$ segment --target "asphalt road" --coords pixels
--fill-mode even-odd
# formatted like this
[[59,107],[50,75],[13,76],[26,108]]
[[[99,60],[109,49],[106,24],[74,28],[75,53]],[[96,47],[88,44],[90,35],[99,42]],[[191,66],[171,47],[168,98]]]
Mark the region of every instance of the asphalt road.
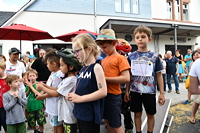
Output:
[[179,104],[171,107],[168,115],[170,116],[173,115],[174,117],[172,124],[170,128],[170,133],[199,133],[200,131],[200,111],[198,110],[196,114],[196,122],[195,124],[191,124],[189,121],[191,114],[191,109],[192,103],[191,103],[187,105]]

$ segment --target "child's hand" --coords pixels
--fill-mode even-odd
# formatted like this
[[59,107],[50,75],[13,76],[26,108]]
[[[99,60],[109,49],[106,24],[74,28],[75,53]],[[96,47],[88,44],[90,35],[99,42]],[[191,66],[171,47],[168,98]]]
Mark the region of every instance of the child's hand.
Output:
[[127,102],[130,100],[129,93],[130,92],[126,92],[124,96],[124,101]]
[[20,82],[24,82],[24,78],[20,78],[19,80]]
[[13,95],[14,97],[19,98],[18,92],[14,92]]
[[165,101],[165,99],[164,94],[160,94],[158,98],[158,101],[159,105],[164,105]]
[[66,98],[67,100],[72,102],[73,103],[82,103],[83,101],[82,96],[80,96],[74,93],[68,93],[66,96]]
[[32,83],[30,82],[26,79],[25,80],[26,85],[30,87],[31,85],[32,87]]
[[42,101],[43,99],[41,96],[43,95],[39,93],[36,93],[35,95],[37,100]]
[[42,89],[43,85],[39,83],[38,82],[36,86],[37,90],[42,91]]

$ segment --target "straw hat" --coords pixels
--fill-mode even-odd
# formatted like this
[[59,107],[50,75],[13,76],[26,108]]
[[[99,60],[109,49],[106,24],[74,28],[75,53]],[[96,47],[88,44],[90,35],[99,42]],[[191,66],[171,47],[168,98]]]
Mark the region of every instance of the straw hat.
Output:
[[110,40],[117,41],[116,37],[115,36],[115,32],[111,29],[102,29],[100,35],[98,35],[96,41],[101,41]]

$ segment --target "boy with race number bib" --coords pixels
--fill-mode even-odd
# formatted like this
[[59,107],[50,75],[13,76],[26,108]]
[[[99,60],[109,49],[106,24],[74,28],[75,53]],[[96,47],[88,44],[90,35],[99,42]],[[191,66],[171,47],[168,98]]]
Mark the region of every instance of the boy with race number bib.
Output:
[[[147,122],[148,124],[147,133],[152,133],[153,131],[155,121],[154,116],[156,112],[156,80],[155,82],[156,78],[160,89],[160,95],[158,99],[159,105],[163,105],[165,101],[164,94],[164,89],[162,75],[161,71],[163,70],[163,67],[158,55],[151,51],[149,51],[147,45],[153,39],[151,38],[152,32],[150,28],[144,26],[140,26],[135,29],[134,34],[134,42],[135,40],[137,47],[138,45],[138,50],[128,55],[128,59],[131,64],[131,75],[132,73],[130,85],[131,102],[131,106],[130,110],[135,113],[134,114],[134,118],[136,130],[136,133],[142,133],[141,128],[142,119],[141,121],[142,111],[142,105],[144,106],[147,116]],[[125,96],[125,100],[128,101],[129,99],[129,92],[128,88],[127,88]]]

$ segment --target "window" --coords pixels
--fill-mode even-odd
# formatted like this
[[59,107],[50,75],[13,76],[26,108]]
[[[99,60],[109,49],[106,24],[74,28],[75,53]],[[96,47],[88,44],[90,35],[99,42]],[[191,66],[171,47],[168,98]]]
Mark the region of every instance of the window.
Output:
[[168,19],[172,19],[172,5],[171,1],[167,1],[166,5],[167,3],[167,17]]
[[188,4],[183,4],[183,19],[184,21],[188,21]]
[[130,13],[130,0],[124,0],[124,12],[126,13]]
[[122,5],[121,0],[115,0],[115,12],[122,12],[122,8],[121,10]]
[[138,14],[138,0],[133,0],[133,12],[134,14]]
[[175,18],[176,20],[180,20],[180,1],[179,0],[175,0]]
[[140,0],[115,0],[115,12],[127,13],[131,13],[138,14],[139,11],[137,10],[139,9],[138,6],[138,1]]

